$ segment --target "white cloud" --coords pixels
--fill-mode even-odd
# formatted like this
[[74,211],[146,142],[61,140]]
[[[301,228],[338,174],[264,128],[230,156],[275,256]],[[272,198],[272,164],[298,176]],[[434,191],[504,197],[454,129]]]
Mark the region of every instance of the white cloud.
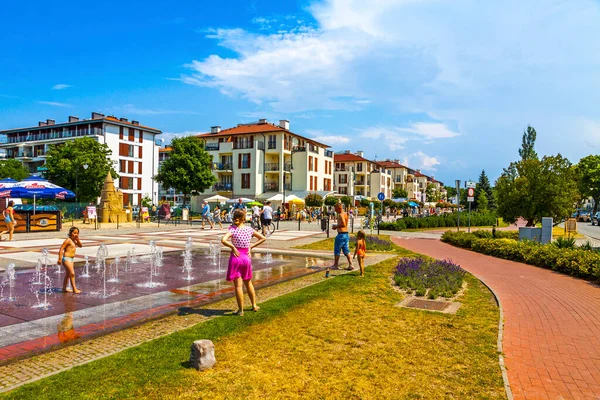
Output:
[[1,94],[0,93],[0,97],[5,98],[9,98],[18,99],[21,97],[16,96]]
[[389,150],[393,151],[403,149],[408,141],[419,141],[428,144],[432,143],[432,139],[441,139],[450,138],[460,135],[450,130],[445,124],[439,123],[417,122],[419,123],[412,123],[407,127],[373,126],[358,130],[360,137],[368,139],[379,139],[389,146]]
[[194,136],[205,133],[207,132],[193,131],[184,131],[182,132],[163,132],[161,136],[161,137],[164,141],[164,145],[169,145],[174,138],[180,138],[188,136]]
[[180,110],[158,109],[154,109],[144,108],[138,107],[132,104],[127,104],[121,107],[113,108],[116,112],[128,114],[139,115],[157,115],[180,114],[191,114],[193,115],[202,114],[199,112]]
[[322,136],[314,136],[310,138],[314,139],[314,140],[319,142],[334,147],[332,146],[342,145],[350,143],[350,139],[348,137],[335,135],[324,135]]
[[402,161],[404,165],[407,165],[415,169],[419,169],[423,172],[433,172],[437,170],[437,166],[441,164],[441,163],[438,157],[430,156],[427,155],[421,151],[419,151],[404,157]]
[[584,139],[584,143],[593,148],[598,148],[600,145],[600,121],[598,121],[587,119],[583,119],[580,123],[580,129],[583,135],[582,136]]
[[47,101],[37,101],[37,103],[47,105],[59,107],[72,107],[72,105],[64,103]]
[[66,84],[57,84],[52,87],[53,90],[60,90],[68,88],[73,86]]

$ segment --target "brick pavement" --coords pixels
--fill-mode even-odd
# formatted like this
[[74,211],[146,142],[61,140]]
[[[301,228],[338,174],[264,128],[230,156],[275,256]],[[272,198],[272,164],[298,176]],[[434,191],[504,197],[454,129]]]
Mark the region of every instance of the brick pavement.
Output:
[[502,305],[504,316],[503,349],[509,384],[515,399],[600,399],[600,287],[592,283],[537,267],[492,257],[454,247],[436,240],[410,238],[406,239],[394,238],[396,244],[413,251],[440,259],[449,258],[486,283],[496,294]]

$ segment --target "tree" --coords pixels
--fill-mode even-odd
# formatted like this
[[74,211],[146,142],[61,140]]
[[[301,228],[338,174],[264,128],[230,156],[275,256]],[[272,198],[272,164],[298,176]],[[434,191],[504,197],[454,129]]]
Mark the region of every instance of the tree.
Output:
[[316,193],[309,193],[305,198],[305,205],[308,207],[321,207],[323,203],[323,197]]
[[0,179],[11,178],[19,181],[28,177],[30,174],[29,170],[19,161],[15,159],[0,160]]
[[521,147],[519,150],[519,155],[521,158],[521,160],[537,159],[538,158],[537,154],[534,149],[535,142],[537,134],[534,128],[529,125],[526,130],[523,134]]
[[395,198],[407,198],[408,196],[408,194],[406,190],[402,188],[398,187],[400,188],[394,188],[392,192],[392,197]]
[[342,196],[340,200],[346,207],[349,207],[352,203],[352,198],[349,196]]
[[[101,194],[104,182],[109,172],[114,179],[119,177],[113,166],[110,156],[112,152],[106,144],[102,144],[90,137],[82,137],[61,144],[50,146],[47,153],[45,177],[51,182],[76,192],[78,201],[91,202],[96,200]],[[87,164],[87,168],[82,167]]]
[[171,145],[172,149],[167,159],[163,161],[159,171],[154,180],[160,183],[167,188],[172,188],[183,194],[184,198],[183,203],[186,204],[186,199],[191,195],[196,195],[203,192],[217,182],[216,178],[213,174],[211,169],[212,163],[212,156],[204,150],[204,141],[194,136],[173,139]]
[[579,178],[579,189],[582,197],[592,197],[594,200],[594,205],[593,214],[598,210],[598,203],[600,200],[600,155],[591,155],[581,159],[576,167]]
[[479,194],[480,190],[484,190],[487,196],[486,209],[495,210],[497,207],[493,192],[488,178],[486,174],[485,175],[485,170],[482,170],[481,174],[480,174],[478,183],[476,185],[476,192],[478,195],[475,200],[477,201],[473,204],[474,208],[479,210]]
[[477,206],[477,211],[483,212],[487,212],[488,210],[488,195],[484,189],[480,189],[476,198]]
[[329,206],[333,206],[339,202],[338,198],[337,198],[333,196],[327,196],[324,201],[325,205]]
[[556,220],[560,220],[569,216],[579,195],[578,190],[577,174],[575,169],[567,159],[558,154],[557,156],[545,156],[540,160],[536,158],[528,158],[511,164],[496,181],[496,189],[498,197],[498,215],[506,221],[515,221],[519,216],[527,219],[527,226],[533,226],[544,217],[551,217]]

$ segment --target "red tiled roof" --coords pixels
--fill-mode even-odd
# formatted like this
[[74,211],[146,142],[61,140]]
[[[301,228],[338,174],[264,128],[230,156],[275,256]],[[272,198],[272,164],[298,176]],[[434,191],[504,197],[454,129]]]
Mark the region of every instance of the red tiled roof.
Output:
[[266,122],[268,123],[245,124],[230,128],[224,129],[217,133],[203,133],[196,136],[200,138],[223,137],[246,134],[264,133],[273,132],[283,132],[291,134],[325,148],[329,148],[330,146],[298,134],[274,124]]
[[358,161],[366,161],[371,162],[370,160],[366,159],[365,158],[352,153],[348,154],[342,153],[344,154],[334,154],[334,162]]
[[381,161],[383,162],[378,162],[379,165],[386,168],[404,168],[409,169],[409,168],[398,163],[393,161]]

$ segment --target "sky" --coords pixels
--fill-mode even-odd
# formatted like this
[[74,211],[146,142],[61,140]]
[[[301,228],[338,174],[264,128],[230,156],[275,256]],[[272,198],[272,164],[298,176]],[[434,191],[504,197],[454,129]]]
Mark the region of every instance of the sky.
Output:
[[333,151],[361,151],[370,160],[395,159],[451,185],[455,179],[476,180],[483,169],[493,182],[510,162],[517,160],[523,132],[529,124],[537,130],[536,150],[540,156],[560,153],[576,164],[580,158],[600,152],[600,0],[405,0],[235,1],[156,1],[50,2],[34,0],[26,2],[8,2],[0,15],[0,130],[30,126],[49,118],[63,123],[71,115],[89,119],[92,111],[133,119],[163,131],[165,142],[176,136],[208,132],[211,126],[230,127],[264,118],[270,121],[289,120],[291,131],[331,145]]

